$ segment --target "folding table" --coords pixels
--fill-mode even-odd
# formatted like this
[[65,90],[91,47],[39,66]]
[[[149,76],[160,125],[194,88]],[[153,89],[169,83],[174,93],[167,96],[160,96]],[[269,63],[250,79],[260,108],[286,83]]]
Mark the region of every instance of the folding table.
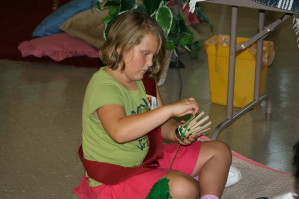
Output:
[[[272,113],[272,108],[271,101],[268,95],[260,95],[260,84],[262,63],[262,59],[263,39],[279,25],[294,14],[296,14],[296,12],[281,9],[263,5],[255,2],[251,0],[208,0],[204,2],[219,4],[228,5],[232,7],[231,20],[230,47],[229,56],[228,88],[227,95],[226,115],[226,119],[217,125],[213,131],[211,135],[211,139],[216,140],[219,135],[221,131],[230,125],[236,120],[243,115],[252,109],[257,105],[264,101],[266,102],[266,111],[265,118],[270,121]],[[235,67],[236,53],[241,50],[243,50],[257,41],[256,66],[255,80],[254,91],[254,100],[250,103],[235,113],[233,113],[234,86],[235,76]],[[249,40],[238,47],[236,47],[236,40],[238,9],[240,7],[245,7],[259,10],[259,22],[258,27],[259,31],[256,35],[252,36]],[[266,26],[264,24],[265,15],[265,11],[275,11],[284,13],[282,16],[270,24]]]

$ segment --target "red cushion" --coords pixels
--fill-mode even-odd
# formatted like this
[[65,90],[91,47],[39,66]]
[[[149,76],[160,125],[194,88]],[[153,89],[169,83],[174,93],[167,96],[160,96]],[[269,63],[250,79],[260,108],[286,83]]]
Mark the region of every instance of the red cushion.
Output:
[[65,33],[58,33],[52,35],[33,39],[29,41],[25,41],[21,42],[18,48],[21,52],[23,57],[31,55],[38,57],[48,56],[49,57],[56,61],[61,61],[66,58],[76,56],[86,56],[90,57],[95,58],[99,57],[99,51],[86,42],[80,39],[71,36]]

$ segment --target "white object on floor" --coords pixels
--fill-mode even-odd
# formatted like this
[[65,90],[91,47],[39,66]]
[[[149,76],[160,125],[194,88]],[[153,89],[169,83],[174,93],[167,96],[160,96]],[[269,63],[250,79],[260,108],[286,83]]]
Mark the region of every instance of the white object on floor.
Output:
[[292,192],[289,192],[275,197],[272,199],[294,199],[297,195],[298,197],[298,195]]
[[237,183],[242,179],[242,175],[240,171],[240,170],[233,166],[231,166],[229,170],[228,178],[226,183],[225,187],[228,187]]

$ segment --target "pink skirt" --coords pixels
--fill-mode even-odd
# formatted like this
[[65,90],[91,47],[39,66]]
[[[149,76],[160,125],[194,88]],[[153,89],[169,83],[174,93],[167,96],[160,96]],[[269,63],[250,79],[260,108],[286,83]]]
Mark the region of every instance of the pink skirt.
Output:
[[[114,185],[102,185],[95,187],[90,187],[88,179],[84,176],[83,176],[79,186],[72,190],[82,199],[145,199],[153,185],[162,177],[165,175],[172,161],[177,149],[178,144],[174,143],[172,144],[168,144],[163,146],[164,157],[159,160],[160,167],[140,174],[123,181],[118,184]],[[181,146],[176,157],[174,162],[172,166],[172,170],[176,170],[181,171],[189,175],[193,172],[200,150],[201,142],[195,142],[191,145],[187,146]]]

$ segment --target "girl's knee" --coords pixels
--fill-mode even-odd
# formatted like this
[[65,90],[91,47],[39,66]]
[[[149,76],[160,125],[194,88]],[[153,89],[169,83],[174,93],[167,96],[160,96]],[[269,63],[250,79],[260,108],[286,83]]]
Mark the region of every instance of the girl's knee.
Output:
[[221,151],[225,151],[223,152],[231,154],[231,150],[229,146],[223,142],[221,141],[213,141],[217,147],[216,148]]
[[222,157],[222,158],[228,160],[226,161],[231,161],[232,157],[231,150],[229,146],[223,142],[221,141],[211,141],[209,142],[204,142],[202,146],[203,148],[203,150],[210,151],[207,153],[212,153],[217,156]]
[[229,146],[223,142],[219,141],[215,141],[217,146],[217,153],[219,154],[218,156],[224,157],[222,158],[226,160],[226,162],[231,163],[232,161],[232,157],[231,150]]
[[172,171],[168,174],[168,178],[170,179],[169,183],[170,189],[170,193],[173,198],[183,198],[190,199],[195,198],[197,199],[199,195],[199,186],[197,181],[192,177],[181,172],[177,171]]

